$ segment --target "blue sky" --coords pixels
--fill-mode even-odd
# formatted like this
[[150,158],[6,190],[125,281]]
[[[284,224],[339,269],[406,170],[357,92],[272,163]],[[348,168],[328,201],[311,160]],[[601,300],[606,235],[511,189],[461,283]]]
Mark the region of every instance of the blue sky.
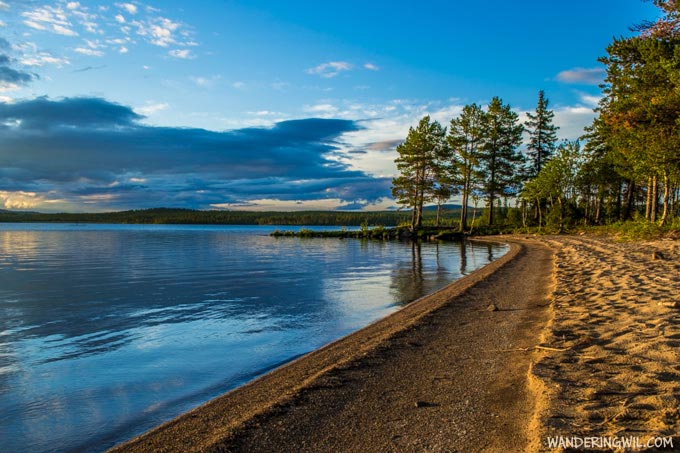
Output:
[[450,1],[406,2],[382,1],[149,1],[137,2],[0,0],[0,208],[51,211],[102,211],[163,206],[208,209],[339,209],[350,207],[385,209],[395,205],[389,196],[390,179],[395,175],[396,144],[405,137],[409,126],[428,113],[445,125],[469,102],[485,104],[498,95],[522,116],[535,107],[538,90],[544,89],[555,112],[561,138],[575,139],[592,118],[604,70],[596,61],[613,37],[630,34],[628,26],[657,16],[652,4],[637,0],[600,0],[561,2],[492,0],[484,2]]

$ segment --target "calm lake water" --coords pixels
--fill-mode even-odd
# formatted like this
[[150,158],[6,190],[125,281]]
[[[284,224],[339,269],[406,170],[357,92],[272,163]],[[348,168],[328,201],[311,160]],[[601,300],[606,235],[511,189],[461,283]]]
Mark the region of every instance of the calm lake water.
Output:
[[431,292],[505,254],[507,247],[477,244],[429,243],[414,246],[410,243],[328,239],[271,238],[267,235],[277,227],[24,224],[0,224],[0,451],[100,451],[140,433],[280,365],[385,316],[418,297]]

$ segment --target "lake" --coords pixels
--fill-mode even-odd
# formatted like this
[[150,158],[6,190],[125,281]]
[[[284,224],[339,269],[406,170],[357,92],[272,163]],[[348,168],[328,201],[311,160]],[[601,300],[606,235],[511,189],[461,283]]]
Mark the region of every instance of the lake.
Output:
[[277,226],[77,225],[73,224],[0,224],[0,451],[100,451],[143,432],[280,365],[392,313],[401,306],[487,264],[507,251],[506,246],[469,243],[422,243],[326,239],[275,238],[268,236]]

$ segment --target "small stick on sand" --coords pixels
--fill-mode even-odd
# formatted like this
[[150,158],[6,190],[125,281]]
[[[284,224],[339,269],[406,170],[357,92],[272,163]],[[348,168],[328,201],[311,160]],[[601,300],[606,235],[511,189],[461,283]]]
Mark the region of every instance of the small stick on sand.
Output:
[[540,346],[536,345],[538,346],[534,346],[526,348],[519,348],[500,350],[497,352],[513,352],[520,351],[525,352],[533,350],[544,350],[558,352],[565,352],[571,349],[572,348],[557,348],[542,346]]

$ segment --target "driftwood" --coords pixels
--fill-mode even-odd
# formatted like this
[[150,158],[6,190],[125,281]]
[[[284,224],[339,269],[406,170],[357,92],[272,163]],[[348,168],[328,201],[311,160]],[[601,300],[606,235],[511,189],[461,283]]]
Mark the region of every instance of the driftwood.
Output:
[[526,348],[519,348],[500,350],[497,352],[518,352],[516,351],[527,352],[533,350],[544,350],[556,352],[565,352],[569,350],[571,350],[571,348],[557,348],[542,346],[536,345],[538,346],[534,346]]

